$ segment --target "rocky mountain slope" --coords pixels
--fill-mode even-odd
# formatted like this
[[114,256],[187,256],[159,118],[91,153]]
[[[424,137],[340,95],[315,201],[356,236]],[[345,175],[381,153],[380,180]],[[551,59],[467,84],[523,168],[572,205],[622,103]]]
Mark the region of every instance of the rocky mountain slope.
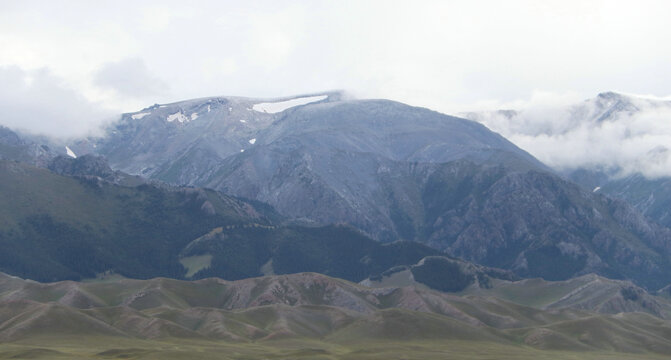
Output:
[[[409,171],[416,163],[440,163],[466,158],[481,164],[492,158],[509,159],[500,153],[514,153],[510,161],[521,163],[527,161],[541,167],[540,163],[502,138],[476,123],[397,103],[380,100],[363,101],[341,100],[342,94],[330,93],[324,100],[304,106],[291,107],[282,112],[270,113],[259,110],[264,100],[233,98],[215,98],[189,101],[152,107],[135,114],[127,114],[109,129],[106,137],[95,141],[72,145],[77,153],[93,151],[106,156],[113,168],[177,184],[204,186],[268,203],[284,214],[293,218],[305,218],[321,223],[347,222],[355,225],[379,240],[396,240],[404,230],[395,218],[402,218],[406,214],[394,214],[388,209],[412,193],[398,195],[399,199],[391,198],[384,186],[399,186],[415,180],[403,173],[398,181],[383,179],[402,170]],[[172,119],[186,113],[181,121]],[[413,239],[403,233],[402,238]],[[283,103],[276,101],[267,104]]]
[[108,157],[114,168],[178,184],[205,186],[243,197],[267,202],[286,217],[320,224],[348,223],[381,242],[401,239],[419,241],[453,255],[489,266],[510,269],[522,276],[541,276],[554,281],[594,272],[611,277],[630,279],[649,288],[659,288],[667,284],[670,270],[671,231],[648,221],[626,204],[580,188],[554,174],[538,161],[497,134],[474,122],[385,100],[348,100],[335,93],[292,100],[308,99],[307,104],[285,108],[287,99],[265,100],[234,98],[210,98],[156,106],[126,115],[110,127],[106,136],[72,145],[76,152],[96,151]]
[[[671,206],[671,182],[669,142],[671,138],[668,125],[671,120],[671,101],[609,92],[605,92],[582,102],[545,109],[524,109],[466,113],[466,117],[503,131],[507,135],[555,162],[556,170],[588,190],[599,192],[625,200],[634,206],[646,216],[667,227],[671,227],[671,216],[668,210]],[[573,153],[565,151],[565,147],[572,147],[583,151],[578,157],[565,156]]]
[[[625,200],[647,217],[667,227],[671,227],[671,177],[647,178],[640,174],[635,174],[624,177],[609,178],[598,171],[583,170],[574,172],[569,175],[571,179],[584,186],[613,197]],[[592,180],[587,180],[580,176],[586,173],[591,174]]]
[[37,166],[45,166],[56,154],[48,146],[35,143],[26,139],[10,129],[0,125],[0,159],[17,161]]

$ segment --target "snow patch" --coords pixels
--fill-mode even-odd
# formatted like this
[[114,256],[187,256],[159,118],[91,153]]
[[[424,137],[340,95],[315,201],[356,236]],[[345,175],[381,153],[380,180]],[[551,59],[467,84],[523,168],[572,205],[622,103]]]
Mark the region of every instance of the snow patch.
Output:
[[228,110],[230,112],[232,112],[233,108],[231,107],[229,107]]
[[71,157],[76,159],[77,157],[75,153],[67,146],[65,146],[66,151],[67,155]]
[[261,103],[253,105],[253,110],[258,112],[273,113],[278,113],[284,111],[289,108],[302,105],[324,100],[324,99],[328,98],[328,95],[321,95],[317,96],[314,96],[297,98],[285,101],[269,103]]
[[211,105],[208,105],[207,108],[207,109],[208,114],[211,110]]
[[255,145],[256,139],[257,138],[252,138],[254,139],[250,139],[249,142],[249,143],[253,145],[254,143]]
[[245,151],[246,150],[242,149],[240,151],[241,153]]
[[140,113],[131,115],[131,118],[134,120],[138,120],[144,118],[146,116],[152,114],[149,112],[142,112],[144,113]]
[[196,120],[198,118],[198,114],[195,112],[191,114],[190,117],[191,120]]
[[239,120],[241,123],[246,123],[246,120],[241,120],[243,119]]
[[594,188],[593,191],[594,192],[596,192],[600,190],[601,188],[602,187],[598,186]]
[[189,117],[188,119],[181,111],[170,115],[165,119],[169,122],[172,122],[176,120],[180,122],[181,123],[187,122],[189,121]]

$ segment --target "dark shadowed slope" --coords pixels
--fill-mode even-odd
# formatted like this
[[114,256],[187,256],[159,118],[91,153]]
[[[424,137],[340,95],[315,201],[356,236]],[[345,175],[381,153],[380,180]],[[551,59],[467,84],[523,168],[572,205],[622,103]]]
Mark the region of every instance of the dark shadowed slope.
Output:
[[[309,227],[283,224],[282,218],[267,205],[223,195],[211,190],[171,187],[158,184],[143,184],[136,186],[120,186],[94,175],[64,176],[16,162],[0,161],[0,243],[3,250],[0,254],[0,270],[38,280],[78,279],[95,277],[99,273],[112,272],[135,278],[162,276],[178,278],[198,278],[213,276],[235,279],[271,274],[313,271],[358,281],[396,265],[413,264],[425,256],[441,254],[436,250],[417,243],[401,242],[384,245],[369,238],[349,226]],[[100,162],[83,156],[75,160],[62,159],[60,169],[87,169],[87,164],[116,180],[118,173],[99,168]],[[120,176],[126,181],[133,178]]]

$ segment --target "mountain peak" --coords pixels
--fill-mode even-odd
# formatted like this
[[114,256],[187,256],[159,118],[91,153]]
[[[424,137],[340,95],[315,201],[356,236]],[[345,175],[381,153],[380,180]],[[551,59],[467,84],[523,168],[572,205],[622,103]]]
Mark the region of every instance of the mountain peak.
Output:
[[624,95],[612,91],[608,91],[606,92],[602,92],[597,95],[597,98],[604,99],[620,99],[624,98]]
[[330,90],[326,91],[309,93],[278,97],[252,97],[225,95],[197,98],[162,104],[154,104],[139,111],[126,114],[134,116],[135,119],[139,119],[145,116],[144,113],[148,115],[151,111],[162,108],[187,107],[193,107],[194,105],[213,104],[226,104],[243,103],[247,105],[252,105],[260,103],[270,103],[295,102],[294,106],[304,105],[298,99],[308,100],[305,104],[314,102],[325,101],[329,102],[342,100],[352,98],[351,95],[342,90]]
[[603,92],[598,94],[594,101],[598,106],[605,108],[616,107],[620,110],[632,105],[631,102],[631,97],[621,94],[614,92],[610,91],[608,92]]

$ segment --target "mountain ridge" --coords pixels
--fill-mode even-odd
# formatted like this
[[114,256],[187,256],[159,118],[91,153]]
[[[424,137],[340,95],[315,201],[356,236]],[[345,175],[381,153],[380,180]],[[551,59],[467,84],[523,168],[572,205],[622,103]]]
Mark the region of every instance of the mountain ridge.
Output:
[[[667,258],[671,250],[670,231],[647,220],[625,204],[579,188],[555,175],[527,153],[477,123],[394,102],[378,100],[341,100],[322,96],[306,98],[309,103],[270,113],[253,109],[260,100],[211,98],[150,107],[152,111],[126,114],[120,122],[110,126],[109,138],[89,139],[90,148],[106,153],[112,167],[136,169],[137,173],[184,185],[202,184],[244,198],[267,202],[290,221],[316,225],[347,223],[380,241],[414,240],[470,261],[515,271],[520,276],[538,276],[558,280],[593,272],[616,278],[631,279],[652,290],[669,284],[665,276],[671,266]],[[219,246],[230,246],[238,234],[226,240],[216,237],[197,253],[191,253],[184,259],[193,270],[210,264],[207,257]],[[257,274],[260,258],[265,258],[270,241],[259,228],[253,235],[262,238],[249,253],[259,257],[244,274]],[[307,233],[286,228],[281,231],[301,237]],[[77,154],[86,160],[86,152],[72,144]],[[69,166],[64,163],[53,168],[63,170]],[[201,236],[218,227],[214,226],[201,232]]]
[[[659,288],[668,284],[662,275],[671,266],[664,261],[670,244],[668,231],[639,216],[626,206],[578,189],[559,177],[530,155],[478,123],[387,100],[344,100],[328,98],[273,113],[252,110],[261,100],[216,98],[219,103],[215,107],[211,99],[180,102],[175,105],[159,105],[139,119],[127,115],[109,128],[108,137],[91,140],[98,152],[108,157],[113,167],[177,184],[205,186],[231,194],[268,203],[288,218],[320,224],[349,223],[377,240],[390,241],[401,239],[419,241],[454,255],[489,266],[511,269],[523,276],[560,276],[564,278],[594,272],[612,277],[631,278],[648,287]],[[555,256],[572,265],[559,271],[548,269]],[[169,119],[176,113],[185,115],[185,122]]]

